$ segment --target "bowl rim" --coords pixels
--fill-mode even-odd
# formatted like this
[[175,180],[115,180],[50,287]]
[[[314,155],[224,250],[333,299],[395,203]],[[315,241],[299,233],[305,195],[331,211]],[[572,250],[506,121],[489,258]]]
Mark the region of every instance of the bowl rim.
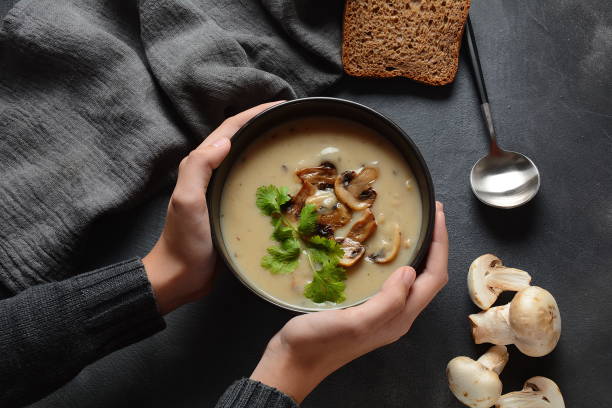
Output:
[[[323,102],[347,105],[377,117],[388,125],[407,142],[415,158],[421,167],[426,181],[424,186],[419,185],[419,189],[426,189],[428,193],[428,199],[429,214],[427,219],[425,236],[421,245],[410,264],[419,274],[423,263],[428,254],[432,241],[435,217],[435,190],[430,171],[420,151],[414,142],[403,129],[392,120],[374,109],[360,103],[340,98],[330,97],[305,97],[286,101],[272,106],[259,113],[244,124],[231,138],[232,144],[243,136],[255,122],[274,111],[293,105]],[[213,173],[207,189],[207,200],[213,246],[227,267],[240,282],[252,292],[268,302],[282,308],[293,312],[306,313],[330,310],[337,310],[356,306],[365,302],[378,292],[351,304],[322,309],[296,306],[283,301],[258,288],[238,272],[224,250],[226,247],[222,236],[220,218],[215,206],[210,205],[212,192],[217,188],[221,189],[219,200],[219,208],[224,186],[217,187],[217,183],[225,181],[218,178],[218,169],[224,166],[229,166],[228,175],[232,165],[228,162],[223,162]],[[395,145],[395,143],[383,134],[377,131],[386,140]],[[253,141],[258,138],[254,138],[246,144],[242,151]],[[215,225],[219,225],[219,235],[216,230]]]

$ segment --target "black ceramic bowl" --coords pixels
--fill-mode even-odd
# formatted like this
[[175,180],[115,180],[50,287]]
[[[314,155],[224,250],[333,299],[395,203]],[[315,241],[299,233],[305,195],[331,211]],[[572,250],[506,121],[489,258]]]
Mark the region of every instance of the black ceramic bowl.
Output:
[[428,168],[417,147],[404,131],[389,119],[372,109],[360,104],[343,99],[324,97],[314,97],[294,100],[276,105],[254,117],[235,134],[232,140],[232,147],[228,156],[214,173],[208,189],[208,202],[213,240],[216,249],[227,265],[246,286],[264,299],[281,307],[300,312],[307,312],[316,310],[291,305],[280,301],[251,284],[231,259],[223,238],[220,220],[220,207],[225,181],[234,163],[251,143],[271,128],[288,121],[311,116],[329,116],[358,122],[376,131],[394,145],[403,156],[412,170],[420,191],[422,202],[422,222],[420,235],[416,247],[415,256],[411,264],[418,272],[427,255],[433,232],[435,209],[434,188]]

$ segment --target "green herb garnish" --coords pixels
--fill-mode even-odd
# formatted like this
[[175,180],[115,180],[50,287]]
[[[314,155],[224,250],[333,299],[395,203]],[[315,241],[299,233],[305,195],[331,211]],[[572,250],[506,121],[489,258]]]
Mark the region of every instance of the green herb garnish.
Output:
[[280,244],[267,248],[268,254],[263,257],[260,265],[274,274],[285,274],[292,273],[298,267],[300,254],[304,253],[313,272],[313,280],[304,288],[304,296],[317,303],[321,303],[327,301],[339,303],[345,300],[344,294],[346,275],[345,270],[338,264],[344,253],[341,247],[335,240],[316,235],[317,223],[316,206],[311,204],[304,205],[300,213],[298,225],[291,223],[282,212],[282,206],[291,200],[286,187],[278,187],[271,185],[257,188],[256,201],[257,206],[263,214],[272,217],[273,232],[271,238]]

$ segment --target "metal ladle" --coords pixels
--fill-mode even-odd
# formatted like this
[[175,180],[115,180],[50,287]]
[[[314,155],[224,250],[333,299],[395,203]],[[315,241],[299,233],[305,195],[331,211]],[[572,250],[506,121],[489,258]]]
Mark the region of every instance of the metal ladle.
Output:
[[508,209],[520,206],[531,200],[538,192],[540,185],[540,174],[534,163],[526,156],[517,152],[505,151],[498,146],[496,134],[493,124],[491,112],[471,22],[469,15],[466,27],[466,38],[473,69],[474,79],[477,85],[481,103],[481,110],[486,123],[490,139],[490,150],[488,155],[480,159],[471,169],[470,180],[472,191],[481,202],[494,207]]

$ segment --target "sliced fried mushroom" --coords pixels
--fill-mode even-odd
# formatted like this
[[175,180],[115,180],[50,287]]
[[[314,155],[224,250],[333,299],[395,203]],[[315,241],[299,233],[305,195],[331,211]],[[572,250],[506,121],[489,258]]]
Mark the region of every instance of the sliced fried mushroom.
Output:
[[390,242],[383,239],[382,247],[367,257],[370,261],[381,264],[388,263],[394,260],[398,254],[400,249],[401,243],[401,232],[398,224],[395,225],[393,236]]
[[303,183],[301,188],[296,195],[292,197],[290,201],[284,205],[284,209],[288,216],[294,220],[298,219],[301,211],[305,204],[307,198],[314,194],[318,190],[315,186],[309,183]]
[[309,183],[314,185],[321,190],[329,188],[333,188],[337,175],[336,167],[331,162],[323,162],[320,166],[316,167],[301,169],[295,172],[303,183]]
[[318,219],[318,224],[325,226],[329,226],[333,230],[347,224],[351,219],[351,212],[346,206],[338,201],[333,190],[328,189],[326,190],[318,190],[305,201],[305,204],[312,204],[317,207]]
[[310,196],[306,199],[305,204],[311,204],[315,205],[319,214],[324,215],[331,214],[335,209],[338,202],[333,190],[328,189],[326,190],[319,190],[315,191],[313,195]]
[[341,244],[341,246],[344,251],[344,257],[340,260],[339,265],[343,267],[349,267],[353,265],[362,258],[365,252],[365,247],[359,242],[353,240],[347,237],[348,238],[338,238],[337,242]]
[[529,378],[525,383],[522,390],[502,395],[498,400],[496,404],[496,408],[522,408],[526,407],[533,408],[565,408],[564,400],[559,388],[555,382],[545,377],[538,377]]
[[485,254],[474,260],[470,266],[468,274],[468,284],[469,294],[473,302],[479,307],[484,310],[489,309],[503,291],[519,291],[529,286],[531,281],[531,276],[526,272],[519,269],[511,268],[503,266],[501,259],[494,255],[490,254]]
[[334,187],[337,198],[353,210],[358,211],[364,210],[372,205],[376,198],[377,194],[371,185],[378,177],[378,169],[371,167],[364,167],[360,172],[350,171],[345,171],[335,179]]
[[469,316],[472,326],[472,333],[476,344],[489,343],[500,345],[515,344],[520,351],[526,355],[533,357],[539,357],[549,354],[556,346],[559,340],[561,332],[561,316],[556,302],[553,296],[546,290],[536,286],[529,286],[516,294],[511,302],[502,306],[493,307],[485,311]]
[[374,216],[371,210],[368,207],[364,212],[362,217],[357,221],[353,224],[348,234],[347,233],[347,238],[362,243],[366,241],[375,231],[377,227],[377,224]]
[[505,346],[493,346],[476,361],[466,356],[455,357],[448,363],[446,371],[449,387],[457,399],[467,406],[475,408],[487,408],[492,406],[500,396],[502,391],[502,384],[499,378],[499,375],[508,361],[509,355]]
[[338,202],[335,206],[332,212],[328,214],[323,214],[319,216],[318,220],[319,224],[326,225],[335,230],[335,229],[343,226],[349,223],[351,219],[351,213],[349,209],[342,203]]

